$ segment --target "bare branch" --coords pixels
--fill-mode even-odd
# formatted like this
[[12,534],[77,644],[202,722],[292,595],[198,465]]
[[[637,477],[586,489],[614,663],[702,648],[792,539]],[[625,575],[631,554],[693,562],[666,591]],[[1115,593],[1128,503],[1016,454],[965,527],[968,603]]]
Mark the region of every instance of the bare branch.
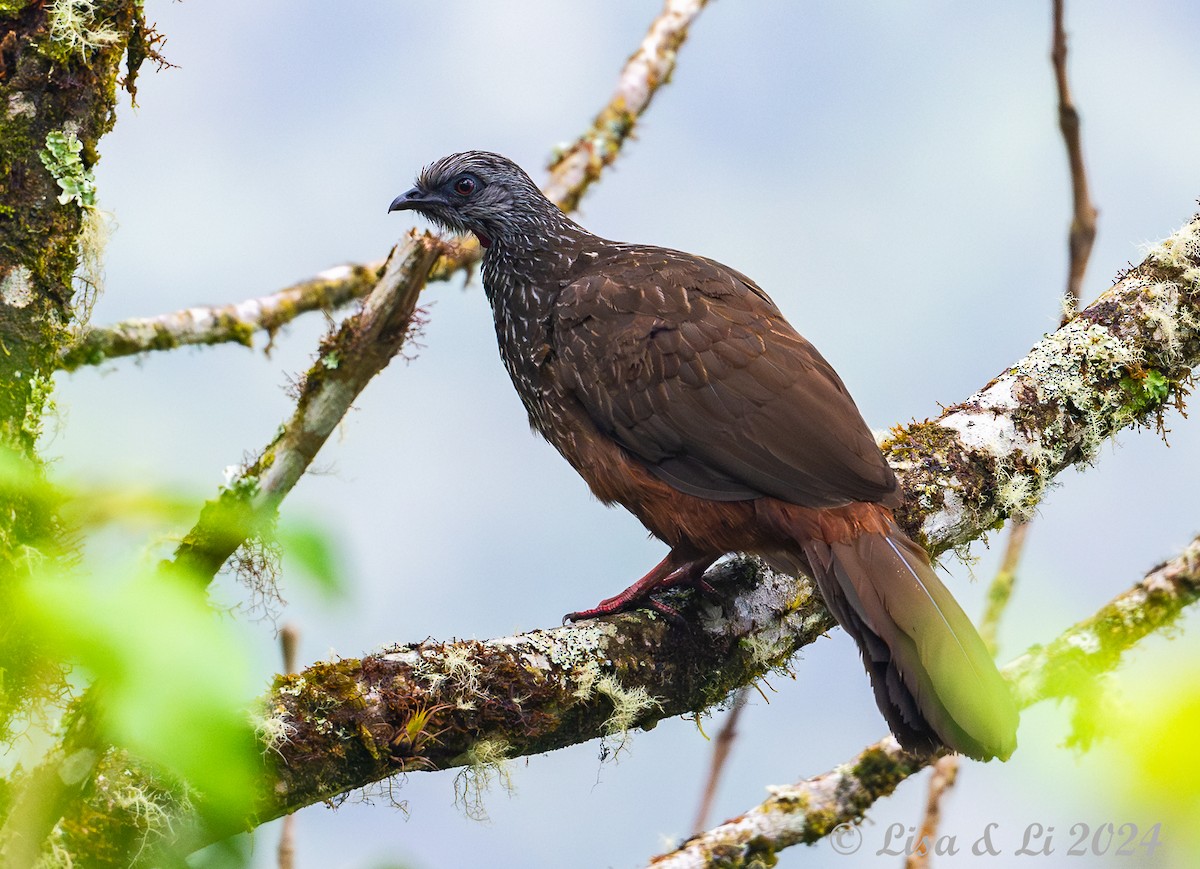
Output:
[[702,832],[706,827],[718,787],[730,753],[738,735],[737,726],[746,702],[749,687],[743,686],[737,690],[731,703],[731,707],[722,726],[713,743],[709,771],[695,819],[692,826],[694,833]]
[[985,611],[979,625],[980,636],[994,656],[998,648],[996,632],[1000,618],[1011,597],[1017,576],[1017,570],[1023,551],[1029,528],[1029,521],[1014,520],[1010,528],[999,568],[988,589]]
[[[1065,0],[1053,0],[1053,36],[1051,57],[1056,80],[1059,103],[1059,124],[1066,146],[1071,174],[1073,201],[1073,216],[1069,236],[1069,251],[1070,261],[1067,285],[1067,303],[1064,308],[1077,311],[1081,297],[1082,282],[1095,238],[1097,212],[1090,198],[1088,182],[1083,159],[1079,115],[1072,101],[1066,69],[1067,39],[1063,22]],[[1063,323],[1072,316],[1064,311]]]
[[[834,771],[794,784],[769,788],[770,798],[742,815],[685,842],[677,850],[649,862],[654,869],[699,869],[716,865],[750,865],[753,856],[773,854],[795,844],[809,844],[830,835],[852,841],[858,832],[852,827],[875,801],[890,794],[904,779],[928,765],[935,758],[917,758],[902,751],[890,735]],[[1092,617],[1068,629],[1049,645],[1036,647],[1002,669],[1022,709],[1044,699],[1073,697],[1100,673],[1113,669],[1127,650],[1150,633],[1172,623],[1186,606],[1200,599],[1200,537],[1195,538],[1180,555],[1152,570],[1141,582],[1106,605]]]
[[[280,869],[295,869],[295,830],[296,818],[295,814],[291,814],[282,819],[280,837],[277,849],[277,864]],[[296,671],[296,659],[299,640],[299,629],[292,623],[287,623],[280,632],[281,650],[284,664],[283,672],[290,675]]]
[[941,801],[948,790],[954,786],[961,762],[957,755],[950,755],[939,758],[933,767],[933,771],[929,783],[929,791],[921,827],[915,850],[907,858],[905,862],[906,869],[928,869],[932,845],[936,838],[941,816]]

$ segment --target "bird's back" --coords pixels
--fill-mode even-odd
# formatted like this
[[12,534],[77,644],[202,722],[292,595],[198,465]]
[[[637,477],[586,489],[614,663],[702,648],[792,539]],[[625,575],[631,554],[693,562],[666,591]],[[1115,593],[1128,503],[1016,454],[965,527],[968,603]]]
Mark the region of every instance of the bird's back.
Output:
[[612,437],[653,472],[685,493],[718,500],[742,500],[769,495],[804,506],[833,506],[855,500],[887,501],[895,490],[895,479],[841,380],[816,349],[792,328],[766,293],[744,275],[717,262],[670,249],[598,241],[593,248],[583,247],[567,272],[558,278],[547,329],[552,356],[546,370],[557,384],[582,405],[601,434]]

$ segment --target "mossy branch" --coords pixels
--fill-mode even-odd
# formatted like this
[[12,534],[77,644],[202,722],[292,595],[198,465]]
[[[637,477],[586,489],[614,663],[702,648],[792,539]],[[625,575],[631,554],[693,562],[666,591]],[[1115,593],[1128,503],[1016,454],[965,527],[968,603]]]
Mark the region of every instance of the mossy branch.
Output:
[[946,408],[937,420],[897,427],[881,447],[899,474],[907,502],[899,514],[902,523],[936,552],[967,543],[1011,517],[1028,518],[1057,474],[1073,464],[1090,465],[1105,440],[1126,426],[1162,426],[1164,413],[1173,405],[1181,410],[1193,369],[1200,361],[1200,218],[1199,214],[1177,232],[1149,250],[1142,263],[1119,276],[1113,286],[1077,316],[1037,343],[1030,352],[966,401]]
[[[797,783],[769,788],[770,798],[747,812],[686,841],[675,850],[648,863],[655,869],[700,869],[717,865],[730,868],[772,864],[770,859],[778,850],[798,844],[810,844],[830,834],[853,838],[857,831],[843,826],[859,822],[873,802],[892,793],[899,783],[937,758],[907,755],[890,735],[834,770]],[[1076,699],[1102,673],[1117,667],[1124,653],[1149,634],[1172,623],[1186,606],[1200,600],[1200,540],[1197,536],[1180,555],[1150,571],[1141,582],[1112,601],[1088,619],[1073,626],[1047,646],[1033,648],[1001,670],[1012,685],[1021,709],[1046,699]]]
[[147,352],[192,345],[211,345],[230,342],[252,347],[253,335],[264,330],[270,338],[283,326],[302,314],[318,310],[331,311],[363,297],[374,288],[383,261],[362,265],[339,266],[267,296],[227,305],[194,307],[153,317],[124,320],[106,327],[90,328],[60,354],[60,368],[71,370],[87,365],[97,365],[109,360]]
[[293,488],[368,382],[400,352],[415,326],[416,301],[438,256],[444,253],[444,246],[435,236],[414,234],[395,248],[383,268],[383,272],[359,312],[350,317],[323,340],[317,358],[300,385],[296,410],[261,454],[226,485],[218,497],[206,503],[198,521],[177,548],[173,564],[206,584],[240,545],[273,518],[279,503]]

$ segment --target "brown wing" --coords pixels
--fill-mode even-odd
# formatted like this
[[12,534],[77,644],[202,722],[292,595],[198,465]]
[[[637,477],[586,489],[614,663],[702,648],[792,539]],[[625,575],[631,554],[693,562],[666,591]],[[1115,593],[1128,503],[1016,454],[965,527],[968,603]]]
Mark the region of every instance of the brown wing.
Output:
[[553,337],[560,378],[577,396],[596,424],[659,477],[685,493],[717,500],[741,500],[769,495],[803,506],[824,507],[865,500],[881,501],[895,490],[895,480],[854,403],[833,368],[785,320],[766,294],[742,275],[715,262],[664,249],[622,246],[595,261],[588,273],[563,289],[556,307]]

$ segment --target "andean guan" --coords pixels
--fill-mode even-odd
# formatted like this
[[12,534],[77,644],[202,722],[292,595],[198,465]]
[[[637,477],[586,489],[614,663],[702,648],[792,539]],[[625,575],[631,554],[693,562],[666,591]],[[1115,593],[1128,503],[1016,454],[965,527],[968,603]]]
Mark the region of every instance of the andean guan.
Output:
[[923,753],[945,747],[977,759],[1008,758],[1015,748],[1018,716],[1014,702],[975,628],[935,573],[925,551],[899,530],[890,508],[899,501],[896,480],[839,376],[811,344],[796,332],[765,292],[746,276],[710,259],[660,247],[612,242],[591,234],[562,213],[517,165],[496,153],[470,151],[441,158],[421,171],[415,186],[392,201],[389,210],[414,210],[448,230],[475,233],[484,249],[481,278],[493,312],[500,353],[534,428],[560,451],[604,504],[621,503],[672,548],[666,558],[629,589],[572,618],[591,617],[649,604],[652,591],[684,584],[704,586],[703,571],[727,552],[754,552],[775,566],[812,575],[832,615],[858,644],[880,709],[902,747]]

